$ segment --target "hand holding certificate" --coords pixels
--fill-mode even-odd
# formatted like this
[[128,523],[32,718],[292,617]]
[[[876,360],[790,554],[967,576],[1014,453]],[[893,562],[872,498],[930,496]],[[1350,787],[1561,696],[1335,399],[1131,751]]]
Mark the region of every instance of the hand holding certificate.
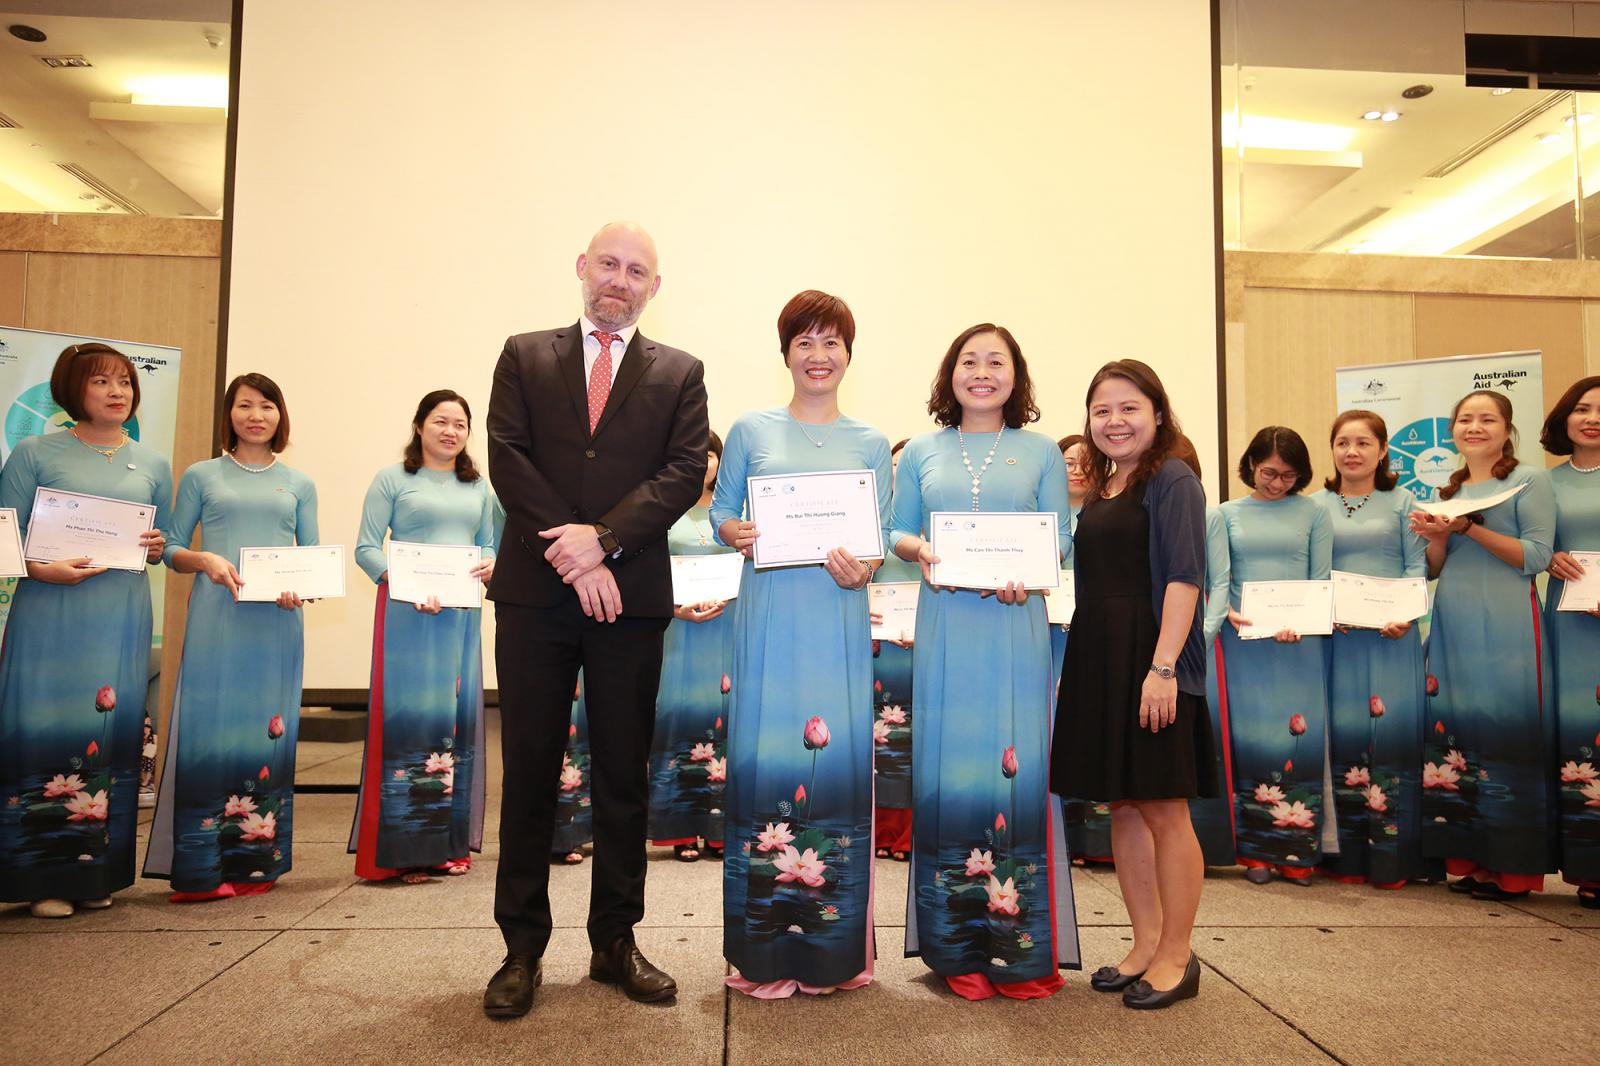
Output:
[[15,510],[10,508],[0,508],[0,578],[25,577],[27,572],[17,522]]
[[1561,553],[1570,557],[1570,563],[1576,563],[1582,573],[1574,578],[1565,579],[1557,610],[1561,612],[1593,612],[1600,608],[1600,552],[1590,551],[1572,551]]
[[1396,623],[1409,623],[1425,615],[1429,608],[1425,578],[1381,578],[1335,570],[1330,573],[1333,592],[1333,621],[1337,625],[1381,630]]
[[929,517],[930,546],[933,556],[940,560],[932,566],[932,583],[941,586],[997,591],[1012,583],[1027,589],[1057,588],[1061,578],[1057,513],[1051,512],[932,512]]
[[750,518],[759,534],[754,542],[753,557],[755,568],[827,563],[830,552],[841,548],[858,560],[884,558],[875,472],[871,470],[843,471],[758,476],[747,479]]
[[674,604],[678,606],[726,602],[738,597],[745,558],[735,551],[708,555],[670,556]]
[[387,548],[389,594],[395,600],[421,605],[435,604],[439,607],[478,608],[482,606],[483,584],[476,572],[483,562],[481,548],[475,545],[444,545],[390,541]]
[[86,558],[96,567],[143,572],[149,560],[149,534],[153,528],[155,509],[151,504],[137,503],[41,487],[36,490],[24,554],[27,560],[45,563]]
[[868,585],[869,612],[881,619],[871,626],[871,637],[875,640],[906,641],[914,639],[917,607],[921,582],[883,582]]
[[1046,617],[1049,624],[1070,626],[1075,610],[1075,571],[1063,569],[1060,573],[1060,585],[1046,597]]
[[277,602],[286,592],[304,600],[344,597],[345,591],[344,547],[335,545],[242,548],[238,570],[242,584],[238,597],[239,602]]
[[1529,483],[1525,481],[1513,487],[1487,497],[1468,499],[1457,496],[1448,500],[1440,499],[1417,503],[1417,511],[1452,521],[1465,515],[1487,510],[1511,499],[1523,490]]
[[1244,582],[1241,587],[1241,602],[1237,613],[1246,621],[1238,628],[1242,640],[1271,638],[1282,632],[1292,632],[1300,636],[1331,634],[1333,623],[1333,585],[1331,581]]

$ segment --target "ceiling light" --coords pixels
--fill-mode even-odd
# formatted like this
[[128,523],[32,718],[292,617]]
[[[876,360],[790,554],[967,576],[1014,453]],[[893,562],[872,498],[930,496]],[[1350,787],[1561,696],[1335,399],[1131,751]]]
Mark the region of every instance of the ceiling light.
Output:
[[31,43],[42,43],[48,39],[46,34],[34,27],[24,24],[14,24],[9,27],[9,33],[19,39]]
[[1361,116],[1364,120],[1371,121],[1379,120],[1383,114],[1381,110],[1374,109],[1366,112]]
[[1564,124],[1569,127],[1573,125],[1575,121],[1581,124],[1588,124],[1594,120],[1594,115],[1589,113],[1581,113],[1576,116],[1568,116],[1563,119]]
[[1397,120],[1401,117],[1401,113],[1391,110],[1382,113],[1380,117],[1382,122],[1392,122]]
[[228,100],[228,82],[225,75],[168,75],[137,78],[126,83],[133,104],[144,105],[226,108]]
[[1538,143],[1547,145],[1559,143],[1565,140],[1560,134],[1552,132],[1548,132],[1537,136]]
[[1336,152],[1348,149],[1357,132],[1349,127],[1290,119],[1245,114],[1242,119],[1229,111],[1222,116],[1222,146],[1229,148],[1243,148]]
[[1501,96],[1506,95],[1512,92],[1512,88],[1503,86],[1494,88],[1490,91],[1492,96]]
[[1418,84],[1409,87],[1402,91],[1403,98],[1408,99],[1419,99],[1428,95],[1434,91],[1433,86],[1426,84]]

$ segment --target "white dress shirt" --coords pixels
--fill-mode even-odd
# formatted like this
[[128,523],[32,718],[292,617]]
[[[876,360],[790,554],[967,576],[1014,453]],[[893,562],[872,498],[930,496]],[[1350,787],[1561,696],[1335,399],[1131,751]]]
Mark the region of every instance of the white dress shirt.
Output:
[[[586,388],[592,375],[594,367],[600,355],[600,342],[591,333],[600,328],[589,320],[586,315],[580,315],[580,327],[583,332],[584,378]],[[611,343],[611,384],[614,385],[624,355],[637,329],[638,325],[634,324],[613,332],[619,337]]]

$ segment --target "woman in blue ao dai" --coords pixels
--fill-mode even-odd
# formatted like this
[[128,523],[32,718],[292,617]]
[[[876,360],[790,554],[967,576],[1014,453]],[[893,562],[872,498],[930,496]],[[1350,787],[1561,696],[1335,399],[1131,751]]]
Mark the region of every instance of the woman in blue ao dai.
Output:
[[[872,641],[875,766],[875,801],[874,824],[875,856],[905,862],[910,857],[912,815],[911,770],[914,709],[912,675],[915,632],[901,632],[892,637]],[[921,586],[920,568],[893,555],[892,549],[874,575],[873,582]],[[897,476],[900,457],[910,439],[902,439],[891,448],[893,468]],[[882,621],[875,613],[871,619],[875,627]]]
[[919,698],[919,733],[913,760],[913,844],[906,933],[906,955],[919,957],[965,999],[1050,997],[1063,986],[1060,968],[1081,968],[1061,805],[1048,791],[1052,705],[1049,629],[1043,595],[1031,595],[1020,581],[993,590],[932,586],[933,550],[927,538],[935,512],[1033,512],[1053,515],[1062,556],[1070,545],[1070,506],[1061,452],[1051,438],[1021,428],[1039,417],[1026,362],[1009,330],[986,323],[968,328],[953,341],[937,371],[928,409],[942,429],[913,438],[905,450],[896,479],[890,542],[899,558],[920,563],[927,585],[919,601],[913,683]]
[[[836,547],[823,563],[756,570],[747,563],[734,612],[734,641],[725,814],[724,954],[735,969],[728,986],[760,998],[786,998],[797,991],[814,994],[870,984],[875,952],[872,918],[873,743],[870,632],[866,587],[875,567]],[[809,290],[790,300],[779,317],[780,349],[795,386],[789,406],[742,414],[730,429],[711,510],[718,541],[750,555],[760,530],[745,518],[746,477],[863,469],[875,472],[880,522],[888,513],[891,475],[890,444],[881,432],[838,411],[837,390],[851,360],[855,323],[842,299]]]
[[1600,608],[1583,611],[1559,609],[1566,582],[1583,578],[1587,568],[1572,552],[1600,552],[1600,402],[1600,375],[1578,380],[1555,405],[1546,420],[1541,440],[1547,452],[1570,458],[1549,472],[1557,507],[1556,532],[1547,593],[1546,620],[1551,645],[1558,734],[1556,760],[1559,764],[1561,869],[1565,881],[1577,886],[1580,905],[1590,909],[1600,908],[1600,763],[1595,750],[1600,747]]
[[[271,602],[241,602],[240,552],[242,548],[308,546],[318,544],[316,492],[310,478],[277,460],[289,437],[289,419],[281,390],[270,378],[254,373],[234,378],[224,395],[222,429],[226,450],[223,456],[191,465],[181,479],[166,560],[173,571],[202,575],[192,586],[179,680],[165,735],[166,758],[143,875],[172,882],[172,902],[195,902],[265,892],[291,867],[295,752],[302,692],[303,626],[300,598],[291,590]],[[193,547],[197,524],[203,543]]]
[[[1062,805],[1066,839],[1072,863],[1079,866],[1089,863],[1108,864],[1112,862],[1110,804],[1100,800],[1065,798]],[[1085,437],[1081,434],[1072,434],[1058,441],[1065,465],[1071,521],[1069,532],[1074,527],[1082,507],[1088,482],[1085,461]],[[1051,625],[1053,690],[1059,688],[1061,670],[1070,633],[1070,624]],[[1072,547],[1070,539],[1062,567],[1070,570],[1072,566]]]
[[1239,463],[1239,475],[1253,493],[1220,505],[1228,536],[1231,572],[1229,622],[1222,631],[1238,857],[1252,883],[1266,883],[1274,867],[1293,884],[1307,885],[1321,858],[1324,833],[1326,694],[1324,638],[1282,630],[1271,639],[1241,640],[1238,629],[1249,621],[1239,614],[1241,587],[1249,581],[1328,580],[1332,555],[1331,522],[1324,507],[1298,493],[1311,480],[1310,456],[1301,437],[1290,428],[1273,426],[1258,431]]
[[441,607],[435,598],[413,605],[389,597],[385,533],[392,541],[480,547],[483,560],[472,573],[486,583],[494,570],[495,498],[465,450],[472,418],[465,399],[447,389],[426,394],[416,411],[404,462],[382,469],[367,492],[356,550],[356,562],[378,584],[368,733],[359,798],[350,842],[358,876],[371,881],[400,876],[410,884],[427,880],[430,869],[459,875],[470,869],[470,852],[481,849],[485,775],[483,737],[480,608]]
[[592,770],[583,673],[580,669],[574,689],[572,712],[569,720],[568,739],[560,770],[552,846],[551,861],[565,865],[580,865],[585,859],[583,847],[593,843]]
[[[679,861],[698,861],[701,843],[714,856],[720,856],[723,842],[723,809],[727,770],[726,722],[731,695],[732,611],[729,601],[677,604],[664,637],[663,662],[650,764],[649,836],[656,846],[672,846]],[[721,438],[712,431],[704,490],[701,499],[668,530],[668,545],[672,556],[723,554],[732,550],[716,543],[709,509],[723,450]]]
[[[1330,752],[1339,845],[1338,854],[1325,857],[1324,871],[1342,881],[1391,888],[1433,876],[1421,853],[1422,748],[1425,708],[1422,644],[1413,620],[1393,620],[1379,629],[1340,627],[1329,640],[1328,687]],[[1329,433],[1334,472],[1314,499],[1325,508],[1333,530],[1333,570],[1387,579],[1425,577],[1425,542],[1409,529],[1409,517],[1417,502],[1389,470],[1388,431],[1382,417],[1372,412],[1352,409],[1337,416]]]
[[[30,902],[35,917],[64,918],[81,909],[110,907],[112,893],[133,884],[142,725],[153,619],[147,572],[95,567],[87,557],[28,564],[28,576],[17,585],[0,654],[0,889],[0,902]],[[151,507],[154,527],[140,538],[152,563],[160,558],[170,520],[172,481],[169,460],[131,438],[123,426],[138,410],[137,370],[126,356],[103,344],[85,342],[63,350],[51,375],[51,395],[72,421],[65,431],[28,438],[18,444],[0,473],[0,507],[14,509],[24,538],[39,488],[108,497]]]
[[1544,875],[1555,870],[1558,793],[1553,766],[1556,739],[1549,653],[1533,578],[1551,564],[1557,506],[1545,471],[1517,463],[1510,401],[1500,393],[1476,391],[1459,400],[1452,414],[1451,436],[1465,463],[1439,492],[1442,499],[1470,501],[1517,489],[1515,497],[1455,520],[1414,511],[1411,527],[1426,539],[1429,574],[1438,576],[1426,654],[1430,696],[1423,768],[1423,850],[1427,857],[1446,860],[1448,871],[1461,877],[1450,888],[1497,901],[1543,890]]

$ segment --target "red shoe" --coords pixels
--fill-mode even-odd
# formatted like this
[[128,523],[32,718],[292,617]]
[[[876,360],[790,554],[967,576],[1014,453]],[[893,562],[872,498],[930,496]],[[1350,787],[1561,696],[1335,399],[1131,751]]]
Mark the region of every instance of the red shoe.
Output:
[[223,883],[213,890],[198,892],[173,892],[168,898],[170,903],[195,903],[235,897],[238,893],[233,884]]

